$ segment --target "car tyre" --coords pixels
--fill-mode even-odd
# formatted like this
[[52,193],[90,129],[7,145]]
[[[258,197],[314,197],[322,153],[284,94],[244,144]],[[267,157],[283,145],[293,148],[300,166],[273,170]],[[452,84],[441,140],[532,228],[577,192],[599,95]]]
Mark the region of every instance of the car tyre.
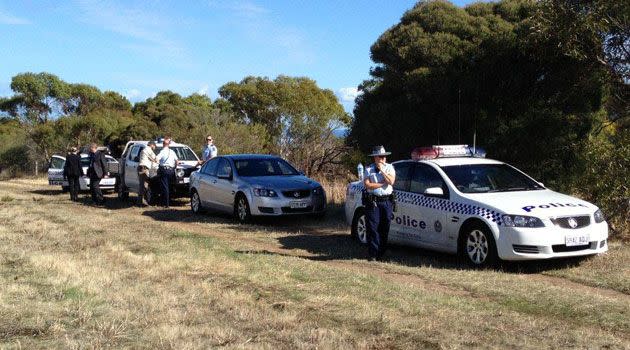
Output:
[[366,217],[365,212],[363,208],[359,208],[355,213],[352,223],[351,228],[351,235],[361,243],[363,244],[367,244],[367,234]]
[[204,209],[202,205],[200,197],[197,191],[193,189],[191,192],[191,209],[194,214],[198,214],[203,213]]
[[485,224],[479,223],[474,223],[464,228],[460,236],[459,247],[461,257],[470,265],[477,268],[484,268],[494,266],[498,261],[498,257],[496,245],[493,234]]
[[234,216],[237,221],[241,223],[247,223],[251,222],[251,213],[249,204],[245,195],[239,194],[236,198],[234,208]]

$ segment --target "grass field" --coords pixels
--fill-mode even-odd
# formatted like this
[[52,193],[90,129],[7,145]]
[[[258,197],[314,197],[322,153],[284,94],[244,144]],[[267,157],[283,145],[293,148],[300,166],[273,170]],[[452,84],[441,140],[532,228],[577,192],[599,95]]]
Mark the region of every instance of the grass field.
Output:
[[370,264],[364,260],[365,249],[352,240],[337,208],[324,221],[315,219],[276,220],[253,225],[237,225],[227,217],[212,215],[192,216],[185,200],[170,209],[132,207],[111,197],[105,209],[92,207],[87,199],[78,205],[41,180],[16,180],[0,183],[0,348],[90,348],[111,347],[188,349],[217,347],[286,349],[397,348],[630,348],[630,247],[611,241],[609,254],[588,259],[502,265],[498,270],[469,270],[452,256],[393,246],[387,262]]

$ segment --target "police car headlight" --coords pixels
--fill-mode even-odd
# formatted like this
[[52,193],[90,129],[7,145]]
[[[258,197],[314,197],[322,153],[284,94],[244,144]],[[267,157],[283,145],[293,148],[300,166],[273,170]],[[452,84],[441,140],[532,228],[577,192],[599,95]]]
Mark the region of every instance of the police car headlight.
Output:
[[606,220],[603,213],[599,208],[594,214],[594,219],[596,223],[600,223]]
[[260,197],[277,197],[277,193],[273,190],[272,189],[258,188],[254,188],[253,191],[254,195]]
[[502,215],[503,222],[506,227],[529,227],[533,228],[538,227],[544,227],[544,223],[538,218],[529,216],[513,215]]
[[177,169],[176,172],[176,176],[179,177],[184,177],[184,173],[185,174],[183,169]]

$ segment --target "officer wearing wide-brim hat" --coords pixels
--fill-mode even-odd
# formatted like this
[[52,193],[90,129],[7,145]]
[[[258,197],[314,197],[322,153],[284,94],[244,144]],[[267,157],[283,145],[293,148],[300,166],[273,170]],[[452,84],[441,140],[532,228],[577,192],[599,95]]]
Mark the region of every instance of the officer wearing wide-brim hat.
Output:
[[394,167],[386,162],[386,156],[390,155],[383,146],[379,145],[374,147],[371,154],[368,156],[373,157],[374,162],[365,168],[363,179],[365,191],[364,198],[366,221],[367,237],[369,260],[380,260],[385,252],[390,225],[393,213],[394,200],[393,195],[393,187],[395,180],[395,171]]

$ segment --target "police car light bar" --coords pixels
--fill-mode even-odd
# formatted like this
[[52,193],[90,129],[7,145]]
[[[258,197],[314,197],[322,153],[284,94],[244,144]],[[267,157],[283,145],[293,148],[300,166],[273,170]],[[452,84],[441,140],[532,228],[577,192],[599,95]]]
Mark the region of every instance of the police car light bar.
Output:
[[433,159],[438,158],[461,157],[478,157],[483,158],[486,156],[486,152],[481,148],[477,147],[474,149],[467,145],[435,145],[431,147],[418,147],[412,151],[412,159],[419,160]]

